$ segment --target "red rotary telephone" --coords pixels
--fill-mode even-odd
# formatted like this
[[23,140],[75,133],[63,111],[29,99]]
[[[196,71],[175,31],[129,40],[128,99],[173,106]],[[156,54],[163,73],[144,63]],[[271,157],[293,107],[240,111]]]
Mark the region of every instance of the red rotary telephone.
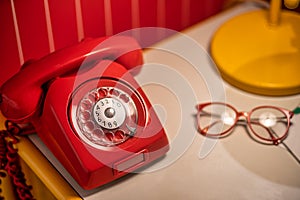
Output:
[[35,128],[39,136],[48,147],[78,183],[85,189],[91,189],[112,181],[149,163],[165,154],[169,149],[168,140],[164,130],[155,112],[145,94],[128,70],[143,63],[142,52],[137,42],[130,37],[118,36],[106,37],[108,38],[88,39],[76,45],[55,52],[39,60],[25,63],[18,73],[0,87],[0,108],[3,114],[7,119],[20,124],[25,123],[31,123]]

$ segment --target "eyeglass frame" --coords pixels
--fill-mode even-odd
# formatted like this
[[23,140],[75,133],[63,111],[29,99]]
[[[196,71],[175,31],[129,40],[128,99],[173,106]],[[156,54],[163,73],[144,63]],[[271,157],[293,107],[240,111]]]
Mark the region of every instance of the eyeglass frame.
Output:
[[[209,102],[205,103],[201,103],[196,105],[197,113],[197,128],[199,132],[203,135],[210,137],[220,137],[231,132],[234,128],[239,120],[242,116],[246,118],[247,125],[250,129],[251,131],[254,135],[262,140],[266,141],[273,142],[274,145],[278,145],[281,142],[287,137],[289,129],[291,124],[291,120],[294,115],[294,112],[290,110],[283,108],[275,106],[266,105],[254,107],[254,108],[247,112],[243,111],[238,111],[236,108],[229,104],[221,102]],[[281,137],[275,138],[272,133],[269,132],[268,127],[267,130],[270,135],[271,139],[264,138],[262,137],[253,130],[250,117],[253,112],[257,110],[262,108],[266,108],[273,109],[277,110],[281,112],[286,116],[287,122],[287,127],[285,132]],[[207,106],[212,105],[212,104],[217,105],[221,105],[226,106],[230,108],[234,111],[236,116],[235,117],[234,122],[229,129],[224,131],[218,134],[210,134],[201,129],[199,121],[200,121],[200,116],[201,110]]]

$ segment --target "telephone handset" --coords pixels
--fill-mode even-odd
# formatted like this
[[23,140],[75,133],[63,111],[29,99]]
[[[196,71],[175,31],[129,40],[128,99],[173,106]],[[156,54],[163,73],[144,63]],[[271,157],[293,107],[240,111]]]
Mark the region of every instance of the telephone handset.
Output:
[[31,123],[42,140],[78,183],[85,189],[91,189],[107,183],[150,163],[165,154],[169,149],[168,140],[164,130],[155,112],[145,94],[128,70],[143,63],[142,51],[136,41],[130,37],[120,36],[84,40],[79,44],[54,52],[39,60],[26,63],[19,72],[0,87],[0,108],[4,116],[11,121],[19,123]]

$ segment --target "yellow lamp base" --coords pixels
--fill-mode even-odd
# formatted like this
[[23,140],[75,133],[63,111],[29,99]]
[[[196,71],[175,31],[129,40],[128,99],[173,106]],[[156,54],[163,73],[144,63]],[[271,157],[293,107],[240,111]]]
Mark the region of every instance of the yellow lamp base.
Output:
[[300,93],[300,15],[290,11],[282,11],[278,25],[270,25],[268,18],[269,14],[267,10],[259,10],[243,14],[232,19],[223,24],[213,37],[211,45],[211,54],[224,79],[231,84],[243,90],[257,94],[277,96],[286,95],[291,95]]

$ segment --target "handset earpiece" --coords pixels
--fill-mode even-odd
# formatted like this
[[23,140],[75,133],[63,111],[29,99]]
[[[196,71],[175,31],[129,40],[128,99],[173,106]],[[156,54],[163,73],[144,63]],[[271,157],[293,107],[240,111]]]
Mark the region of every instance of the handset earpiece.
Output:
[[115,60],[124,66],[129,69],[138,65],[141,65],[143,61],[142,52],[138,43],[133,38],[121,36],[112,36],[103,38],[86,40],[76,45],[52,53],[37,61],[28,64],[23,68],[14,76],[2,85],[0,89],[0,109],[5,117],[10,120],[17,122],[21,122],[25,121],[34,115],[40,107],[39,104],[41,104],[44,91],[43,90],[42,85],[53,79],[80,67],[80,64],[87,58],[90,60],[97,60],[109,58]]

